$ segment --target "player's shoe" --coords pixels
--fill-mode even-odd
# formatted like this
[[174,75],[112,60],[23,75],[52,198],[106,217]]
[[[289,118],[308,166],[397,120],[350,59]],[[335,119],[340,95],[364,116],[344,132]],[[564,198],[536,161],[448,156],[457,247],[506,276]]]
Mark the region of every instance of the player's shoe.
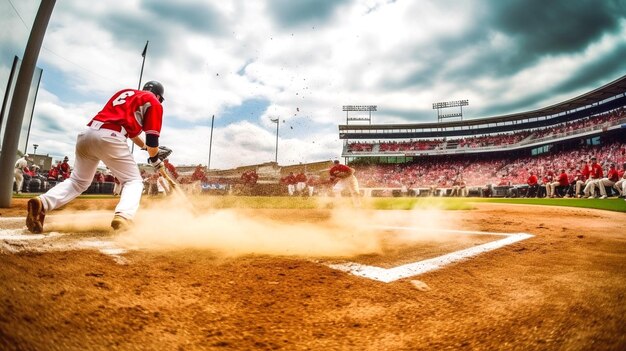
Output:
[[111,223],[111,227],[116,231],[125,231],[131,228],[132,226],[132,220],[130,220],[121,216],[116,214],[113,219]]
[[26,225],[29,231],[32,233],[38,234],[43,232],[43,225],[45,217],[45,213],[43,207],[43,205],[39,197],[31,198],[27,203],[27,210]]
[[593,199],[596,197],[593,195],[591,195],[587,198],[589,199]]
[[598,199],[606,199],[607,197],[607,195],[603,195]]

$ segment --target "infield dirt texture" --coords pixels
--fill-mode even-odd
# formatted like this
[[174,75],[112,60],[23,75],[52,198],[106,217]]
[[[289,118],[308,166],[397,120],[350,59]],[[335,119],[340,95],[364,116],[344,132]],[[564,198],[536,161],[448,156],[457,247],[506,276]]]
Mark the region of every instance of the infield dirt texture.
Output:
[[[45,236],[26,236],[24,221],[26,199],[14,199],[12,209],[0,209],[0,350],[469,350],[626,350],[626,215],[621,212],[542,206],[478,203],[468,210],[447,211],[434,209],[400,211],[329,209],[326,203],[318,209],[214,209],[209,198],[192,198],[196,212],[193,216],[183,205],[144,199],[135,230],[114,236],[107,228],[117,199],[80,199],[46,217]],[[349,262],[386,269],[483,245],[499,238],[496,234],[472,235],[465,231],[497,233],[528,233],[530,238],[450,264],[429,272],[384,283],[331,268],[329,264]],[[414,232],[389,227],[419,228]]]

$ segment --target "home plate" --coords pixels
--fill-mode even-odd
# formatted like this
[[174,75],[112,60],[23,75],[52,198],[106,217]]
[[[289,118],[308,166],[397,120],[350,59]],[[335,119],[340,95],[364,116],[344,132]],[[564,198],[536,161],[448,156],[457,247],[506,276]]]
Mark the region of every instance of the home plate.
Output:
[[[432,258],[422,260],[389,268],[385,268],[352,262],[332,263],[325,263],[328,267],[366,278],[387,283],[402,279],[416,276],[442,268],[453,263],[460,262],[489,251],[495,250],[514,243],[533,237],[533,235],[525,233],[501,233],[469,231],[447,230],[436,230],[440,232],[455,235],[487,235],[501,237],[500,239],[452,252]],[[382,229],[387,229],[413,231],[422,231],[418,228],[412,227],[379,227]]]

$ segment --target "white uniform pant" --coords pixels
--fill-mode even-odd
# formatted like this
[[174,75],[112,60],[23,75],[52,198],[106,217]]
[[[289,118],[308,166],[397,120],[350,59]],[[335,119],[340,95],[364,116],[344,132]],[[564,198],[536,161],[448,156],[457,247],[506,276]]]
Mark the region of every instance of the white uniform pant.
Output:
[[618,191],[620,196],[624,195],[625,193],[624,189],[626,186],[626,178],[622,178],[615,183],[613,187]]
[[300,193],[302,193],[306,187],[306,183],[304,182],[298,182],[296,185],[296,191]]
[[138,209],[143,187],[142,179],[138,167],[131,154],[125,138],[121,133],[106,129],[88,129],[78,134],[76,148],[76,158],[73,171],[68,179],[58,184],[40,197],[45,211],[50,211],[65,205],[86,190],[91,184],[100,160],[109,168],[122,185],[122,191],[119,203],[115,209],[115,213],[132,220]]
[[295,189],[295,184],[288,184],[287,187],[289,196],[290,196],[294,195]]
[[351,196],[359,196],[359,186],[358,181],[354,175],[349,176],[338,180],[336,184],[334,185],[333,190],[336,194],[340,195],[343,190],[348,190]]
[[17,168],[16,167],[14,171],[14,175],[16,186],[16,191],[18,194],[22,192],[23,180],[24,182],[23,172],[21,169]]

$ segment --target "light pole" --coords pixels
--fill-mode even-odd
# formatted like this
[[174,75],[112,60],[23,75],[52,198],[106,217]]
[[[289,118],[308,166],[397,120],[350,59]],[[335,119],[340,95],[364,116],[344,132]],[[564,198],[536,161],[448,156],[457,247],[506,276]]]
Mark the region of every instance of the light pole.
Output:
[[33,154],[36,154],[36,151],[39,145],[37,144],[33,144],[34,151]]
[[275,118],[270,118],[271,121],[275,123],[276,123],[276,139],[275,156],[275,163],[277,163],[278,144],[279,122],[279,117]]

